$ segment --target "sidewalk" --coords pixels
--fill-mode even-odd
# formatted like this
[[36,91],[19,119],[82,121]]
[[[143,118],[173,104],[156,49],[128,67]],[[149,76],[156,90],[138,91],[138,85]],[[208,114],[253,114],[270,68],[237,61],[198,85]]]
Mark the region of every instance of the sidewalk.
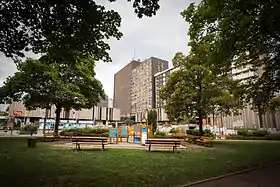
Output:
[[191,187],[226,187],[224,186],[231,187],[276,187],[280,186],[280,163],[276,164],[274,164],[270,166],[265,167],[255,170],[231,176],[226,177],[221,179],[218,179],[203,183],[194,185],[191,185]]

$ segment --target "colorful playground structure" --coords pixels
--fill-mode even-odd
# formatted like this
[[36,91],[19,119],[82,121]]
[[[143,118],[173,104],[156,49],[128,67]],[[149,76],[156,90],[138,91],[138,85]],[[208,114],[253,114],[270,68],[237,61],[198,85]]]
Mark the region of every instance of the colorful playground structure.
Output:
[[140,125],[127,126],[123,126],[115,128],[109,128],[109,143],[113,143],[117,144],[124,141],[128,143],[136,143],[145,144],[145,142],[148,138],[148,134],[151,133],[152,133],[152,125],[138,124]]

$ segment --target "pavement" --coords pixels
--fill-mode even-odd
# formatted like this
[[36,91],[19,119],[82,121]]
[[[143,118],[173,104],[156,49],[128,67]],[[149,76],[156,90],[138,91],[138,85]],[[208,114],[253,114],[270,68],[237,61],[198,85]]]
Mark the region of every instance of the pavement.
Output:
[[[247,187],[279,187],[280,185],[280,163],[276,163],[278,164],[273,164],[269,166],[267,166],[254,170],[245,172],[219,179],[215,179],[210,181],[199,184],[191,185],[186,185],[185,187],[189,186],[194,187]],[[185,186],[180,186],[183,187]]]
[[[117,144],[109,144],[105,146],[105,149],[109,148],[126,149],[134,149],[143,150],[147,150],[147,146],[142,145],[137,143],[129,143],[121,142]],[[74,148],[75,148],[75,145],[73,143],[69,142],[68,143],[58,144],[53,144],[53,146],[57,147]],[[164,150],[168,151],[172,151],[172,147],[168,147],[162,146],[158,147],[152,147],[152,151]],[[99,145],[81,145],[81,149],[86,148],[86,149],[93,148],[101,148],[101,146]],[[188,148],[189,147],[181,146],[177,148],[178,151],[187,150]]]

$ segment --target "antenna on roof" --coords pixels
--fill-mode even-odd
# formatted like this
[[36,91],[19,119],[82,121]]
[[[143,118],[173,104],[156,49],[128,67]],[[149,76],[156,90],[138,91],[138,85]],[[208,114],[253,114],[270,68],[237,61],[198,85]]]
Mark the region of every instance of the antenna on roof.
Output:
[[134,45],[133,54],[133,60],[137,59],[136,58],[136,50]]

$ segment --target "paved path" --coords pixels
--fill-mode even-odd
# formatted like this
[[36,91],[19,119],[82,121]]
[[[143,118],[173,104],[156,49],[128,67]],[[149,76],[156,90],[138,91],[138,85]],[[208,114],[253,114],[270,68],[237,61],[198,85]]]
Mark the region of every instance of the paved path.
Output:
[[279,187],[280,185],[280,163],[273,165],[244,173],[239,174],[220,179],[215,180],[203,183],[202,184],[192,185],[192,187]]

